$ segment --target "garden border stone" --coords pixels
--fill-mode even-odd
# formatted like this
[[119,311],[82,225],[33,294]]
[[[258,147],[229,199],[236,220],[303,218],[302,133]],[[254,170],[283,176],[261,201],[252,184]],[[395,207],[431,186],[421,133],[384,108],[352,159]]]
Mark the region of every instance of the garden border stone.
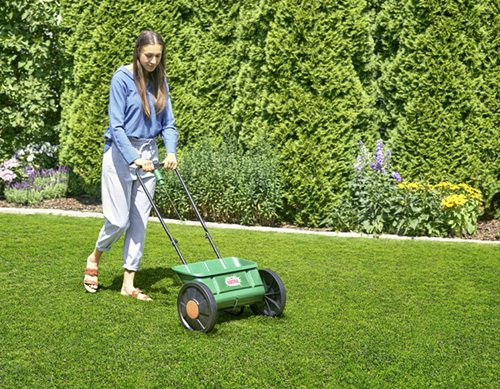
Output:
[[[289,228],[267,227],[257,226],[246,226],[234,224],[223,224],[210,222],[206,222],[207,227],[212,228],[233,229],[266,232],[291,233],[320,235],[333,237],[356,238],[390,239],[399,240],[419,240],[460,243],[464,242],[471,243],[494,244],[500,244],[500,241],[489,241],[466,239],[458,239],[431,237],[411,237],[385,234],[379,235],[373,235],[358,233],[323,231],[305,230]],[[35,209],[13,208],[0,208],[0,213],[21,214],[46,214],[67,216],[74,217],[87,217],[104,218],[103,213],[91,212],[84,212],[70,211],[51,209]],[[171,219],[164,219],[165,223],[170,224],[182,224],[182,221]],[[183,221],[187,225],[199,225],[199,222],[191,221]],[[158,222],[157,217],[150,217],[149,221],[154,222]]]

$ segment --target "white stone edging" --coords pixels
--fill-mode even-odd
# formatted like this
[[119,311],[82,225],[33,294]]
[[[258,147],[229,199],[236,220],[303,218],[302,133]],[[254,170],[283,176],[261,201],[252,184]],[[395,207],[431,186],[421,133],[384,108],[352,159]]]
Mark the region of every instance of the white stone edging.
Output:
[[[386,239],[401,240],[420,240],[446,242],[452,242],[456,243],[461,242],[489,244],[500,244],[500,241],[489,241],[477,240],[457,239],[430,237],[412,237],[386,234],[376,235],[357,233],[305,230],[286,228],[251,226],[246,226],[234,224],[224,224],[205,222],[207,227],[212,228],[233,229],[266,232],[306,234],[319,235],[335,237],[358,238]],[[104,218],[103,213],[89,212],[83,212],[49,209],[4,208],[0,208],[0,213],[21,214],[46,214],[67,216],[76,217],[85,217]],[[174,224],[199,225],[199,222],[193,221],[186,221],[182,222],[178,220],[170,219],[164,219],[165,224]],[[149,221],[158,222],[158,218],[150,216]]]

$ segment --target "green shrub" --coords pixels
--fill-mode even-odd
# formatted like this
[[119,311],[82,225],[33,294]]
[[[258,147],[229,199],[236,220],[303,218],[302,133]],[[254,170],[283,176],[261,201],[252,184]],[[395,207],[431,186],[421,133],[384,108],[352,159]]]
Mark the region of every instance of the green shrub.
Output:
[[500,116],[500,100],[497,86],[500,82],[500,56],[491,54],[500,51],[500,14],[498,1],[467,2],[431,0],[343,1],[329,0],[225,1],[149,1],[148,7],[126,0],[90,2],[86,0],[66,1],[62,3],[59,47],[65,56],[64,90],[61,96],[61,163],[71,167],[73,192],[97,193],[100,179],[103,133],[107,123],[106,113],[109,82],[116,68],[131,61],[133,43],[140,31],[148,27],[161,33],[167,45],[167,70],[176,123],[179,129],[179,149],[196,144],[206,135],[216,144],[230,133],[243,148],[253,148],[264,137],[275,151],[282,173],[284,217],[297,224],[316,226],[330,211],[334,203],[347,193],[351,178],[347,162],[352,160],[355,140],[362,136],[368,142],[381,137],[391,149],[402,174],[415,180],[434,183],[449,179],[455,182],[464,182],[482,190],[488,215],[496,215],[500,206],[500,139],[497,135]]
[[380,126],[385,128],[387,132],[384,138],[398,162],[398,167],[402,175],[424,182],[436,182],[448,180],[466,183],[483,190],[486,206],[490,206],[493,197],[500,192],[500,139],[498,135],[498,124],[500,120],[500,102],[498,88],[500,80],[500,56],[491,54],[500,51],[500,3],[496,1],[467,2],[454,0],[388,0],[378,12],[375,34],[380,73],[376,81],[380,96],[381,119]]
[[401,227],[407,227],[401,232],[416,235],[444,235],[473,234],[476,230],[476,225],[478,218],[480,206],[483,205],[482,192],[466,184],[462,183],[457,185],[447,181],[435,185],[418,183],[410,183],[404,182],[398,185],[399,189],[404,193],[402,203],[405,216],[400,223]]
[[64,92],[62,96],[61,159],[81,180],[72,179],[83,191],[90,191],[100,181],[100,163],[102,152],[102,136],[106,123],[107,94],[112,73],[121,64],[130,63],[134,40],[143,28],[153,28],[163,35],[167,49],[167,70],[176,123],[179,130],[179,149],[196,144],[206,135],[216,144],[228,134],[234,136],[244,149],[253,149],[264,137],[275,150],[281,168],[287,217],[299,224],[318,224],[330,208],[333,201],[346,187],[348,173],[344,164],[351,156],[343,140],[362,130],[367,138],[376,139],[376,128],[371,118],[373,100],[364,88],[372,82],[367,78],[365,48],[369,33],[369,18],[365,12],[365,0],[358,0],[342,6],[333,0],[310,3],[296,0],[271,2],[251,1],[219,1],[189,2],[174,0],[168,3],[154,0],[146,7],[123,0],[94,2],[81,1],[62,2],[61,44],[67,63]]
[[352,159],[353,141],[361,132],[366,139],[377,139],[377,128],[373,116],[375,101],[365,79],[367,63],[370,59],[368,44],[371,20],[365,10],[367,6],[366,1],[356,0],[341,4],[337,1],[327,0],[316,2],[305,2],[301,0],[277,1],[266,40],[263,88],[266,98],[263,112],[269,135],[279,154],[279,159],[283,174],[285,197],[284,205],[287,218],[295,224],[317,226],[328,213],[334,203],[347,188],[350,173],[346,163]]
[[31,143],[40,143],[49,142],[55,145],[59,139],[56,128],[60,117],[59,97],[61,86],[61,64],[57,42],[59,31],[59,1],[38,1],[14,0],[2,2],[2,9],[0,16],[0,159],[8,158],[14,151]]
[[378,140],[376,154],[371,154],[363,142],[359,141],[360,153],[353,165],[354,178],[349,184],[349,199],[337,205],[332,213],[323,223],[344,230],[348,230],[360,227],[364,232],[377,234],[391,230],[395,219],[395,208],[397,208],[397,185],[401,178],[398,172],[390,172],[390,151],[384,152],[383,141]]
[[[225,222],[234,222],[253,225],[272,225],[278,222],[282,199],[282,190],[280,182],[280,175],[277,162],[268,149],[254,151],[245,153],[240,149],[232,145],[225,145],[218,148],[213,147],[207,142],[182,153],[179,157],[179,169],[203,218],[208,221]],[[155,201],[163,217],[178,217],[177,213],[172,204],[173,203],[180,216],[185,219],[195,219],[195,214],[176,175],[171,172],[163,171],[166,184],[164,188],[157,187]]]

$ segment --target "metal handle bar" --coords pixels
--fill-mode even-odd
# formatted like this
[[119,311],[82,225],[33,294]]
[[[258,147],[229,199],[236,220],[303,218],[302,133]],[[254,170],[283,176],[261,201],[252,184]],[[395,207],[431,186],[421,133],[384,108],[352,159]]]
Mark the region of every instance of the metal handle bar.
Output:
[[[151,195],[147,189],[140,175],[140,170],[143,170],[140,165],[136,170],[136,174],[139,181],[151,204],[157,216],[169,238],[176,251],[184,265],[188,266],[177,244],[177,240],[173,238],[162,217],[157,208]],[[157,163],[155,163],[155,169],[157,169]]]
[[175,171],[186,193],[201,224],[206,234],[205,236],[209,241],[217,257],[217,258],[221,259],[221,257],[215,245],[204,221],[200,214],[192,197],[185,183],[180,174],[179,170],[176,167]]
[[[181,175],[178,169],[176,167],[175,171],[180,181],[183,188],[186,193],[198,219],[200,222],[205,232],[205,236],[209,241],[218,259],[222,259],[219,253],[204,221],[200,214],[196,205]],[[177,241],[173,238],[162,218],[155,204],[151,195],[147,190],[142,179],[139,174],[142,167],[139,166],[136,172],[138,179],[146,193],[148,198],[152,205],[163,227],[170,239],[183,263],[183,264],[187,265],[177,245]],[[154,162],[155,172],[155,176],[160,183],[163,184],[162,180],[158,178],[162,176],[155,171],[164,165],[160,164],[162,163]]]

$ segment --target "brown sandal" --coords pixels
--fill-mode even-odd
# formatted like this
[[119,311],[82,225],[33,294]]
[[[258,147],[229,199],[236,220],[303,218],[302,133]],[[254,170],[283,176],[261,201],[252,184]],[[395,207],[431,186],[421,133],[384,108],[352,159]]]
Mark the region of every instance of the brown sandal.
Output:
[[[85,278],[84,281],[84,286],[87,291],[91,293],[97,293],[98,283],[97,281],[90,280]],[[97,277],[98,275],[98,269],[85,268],[85,275],[88,276],[93,277]],[[95,286],[95,288],[93,287],[91,286]]]
[[137,288],[133,290],[130,296],[134,297],[132,298],[137,298],[138,300],[151,301],[152,299],[147,295],[143,294],[143,292],[138,288]]

